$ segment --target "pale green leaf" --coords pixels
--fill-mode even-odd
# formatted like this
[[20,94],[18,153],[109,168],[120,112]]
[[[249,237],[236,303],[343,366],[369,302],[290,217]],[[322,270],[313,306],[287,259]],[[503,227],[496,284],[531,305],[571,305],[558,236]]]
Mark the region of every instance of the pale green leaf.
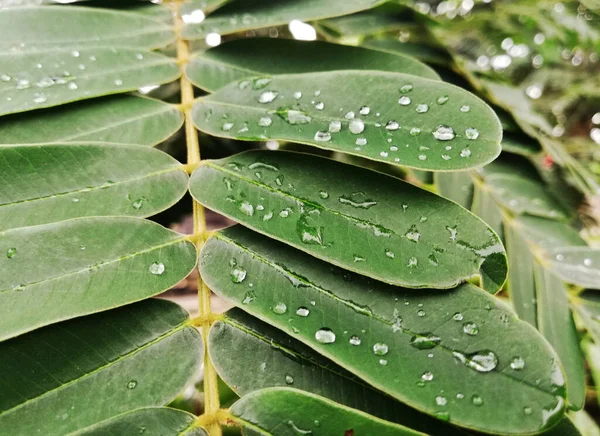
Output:
[[107,9],[65,6],[59,8],[50,6],[38,6],[0,10],[0,27],[4,33],[0,45],[0,52],[22,51],[44,51],[49,49],[66,48],[79,50],[88,47],[129,47],[141,49],[153,49],[165,46],[175,40],[174,26],[140,14]]
[[250,431],[250,434],[280,436],[291,436],[321,434],[325,435],[348,434],[386,436],[415,436],[423,434],[395,424],[387,422],[358,410],[352,409],[316,395],[290,388],[269,388],[249,394],[236,402],[230,409],[230,419],[235,423]]
[[330,0],[326,1],[318,0],[282,0],[274,2],[259,0],[244,0],[227,3],[217,10],[200,23],[190,22],[185,25],[182,31],[182,36],[187,39],[195,39],[204,38],[208,33],[229,34],[245,30],[288,24],[291,20],[309,21],[349,14],[374,7],[384,2],[380,0]]
[[539,142],[524,135],[517,135],[504,132],[502,143],[502,150],[508,152],[518,154],[524,156],[534,156],[541,152],[542,150]]
[[379,13],[369,11],[366,12],[323,20],[318,23],[318,25],[339,36],[346,38],[351,37],[358,37],[368,35],[393,31],[401,28],[406,29],[410,24],[399,20],[391,14]]
[[54,108],[0,118],[0,145],[78,142],[92,142],[134,144],[153,146],[172,136],[183,125],[183,115],[176,107],[157,100],[124,95],[91,100]]
[[553,350],[534,328],[517,318],[503,303],[473,285],[463,285],[453,290],[420,292],[389,286],[337,268],[237,225],[214,235],[203,247],[200,264],[201,274],[209,287],[244,310],[278,328],[355,374],[371,385],[421,411],[463,427],[499,434],[532,433],[554,425],[561,417],[564,405],[563,377]]
[[450,288],[473,276],[481,276],[485,290],[494,293],[500,289],[506,278],[506,257],[500,240],[481,220],[454,203],[395,178],[368,170],[311,155],[285,152],[253,151],[214,161],[207,161],[194,172],[190,180],[190,192],[200,203],[249,227],[334,264],[388,283],[416,288]]
[[8,230],[0,233],[0,271],[11,271],[0,276],[0,305],[3,309],[3,315],[0,319],[0,339],[6,339],[42,326],[74,317],[105,310],[153,296],[169,288],[187,276],[194,266],[196,259],[196,247],[183,236],[152,222],[136,218],[114,217],[93,217],[75,219],[52,224]]
[[0,230],[50,223],[72,218],[88,216],[128,216],[147,217],[166,209],[176,203],[187,191],[188,177],[181,164],[164,152],[149,147],[117,145],[26,145],[0,147]]
[[247,140],[283,140],[303,143],[330,150],[338,151],[392,164],[433,171],[451,171],[477,167],[493,161],[500,152],[501,129],[499,121],[490,108],[476,96],[450,84],[398,73],[371,71],[335,71],[262,77],[230,84],[199,100],[194,107],[193,116],[196,126],[201,130],[215,136]]
[[0,54],[0,64],[2,68],[0,79],[0,115],[38,109],[110,94],[122,93],[138,89],[143,86],[165,83],[176,79],[181,74],[175,60],[157,53],[123,48],[85,48],[64,50],[51,49],[38,52],[17,52]]
[[574,425],[578,431],[574,434],[578,435],[587,436],[600,436],[600,428],[592,416],[584,410],[579,411],[570,413],[570,416]]
[[560,248],[570,246],[586,246],[585,242],[574,228],[563,222],[539,217],[524,215],[514,217],[512,221],[512,225],[518,228],[524,237],[530,244],[534,244],[543,250],[550,251],[556,248]]
[[566,288],[560,279],[550,270],[546,269],[538,264],[534,263],[535,282],[537,299],[536,303],[538,315],[538,330],[543,334],[559,356],[566,377],[567,397],[569,404],[573,409],[578,410],[583,407],[585,399],[585,376],[583,359],[579,345],[579,337],[571,313]]
[[270,39],[240,39],[220,45],[194,57],[187,66],[186,74],[195,85],[209,91],[213,91],[235,81],[248,77],[260,75],[299,73],[340,70],[377,70],[403,73],[439,81],[439,76],[431,68],[412,58],[364,48],[334,44],[322,41],[306,42],[287,39]]
[[149,408],[138,409],[101,422],[85,429],[72,433],[72,436],[121,436],[137,434],[142,434],[145,436],[179,436],[184,434],[187,436],[207,436],[207,433],[202,429],[194,426],[195,416],[184,411],[166,408],[153,407]]
[[589,291],[585,291],[573,299],[573,306],[576,312],[582,317],[586,328],[596,343],[600,344],[600,297],[597,292]]
[[489,186],[479,183],[475,185],[472,205],[471,206],[471,211],[485,222],[492,229],[499,235],[503,235],[502,212],[498,205],[494,200],[487,187]]
[[230,309],[223,320],[216,323],[211,327],[209,342],[210,356],[220,376],[241,396],[257,390],[272,387],[284,387],[288,386],[322,396],[339,403],[428,434],[460,435],[464,433],[454,427],[414,410],[367,385],[354,376],[300,342],[238,309]]
[[472,176],[467,172],[436,172],[434,175],[434,181],[438,194],[455,202],[467,209],[470,209],[473,200],[474,188]]
[[600,289],[600,250],[588,247],[581,246],[579,247],[563,247],[542,253],[543,261],[547,266],[556,275],[565,282],[588,288]]
[[0,344],[0,371],[3,375],[0,384],[2,392],[11,394],[0,397],[0,427],[4,434],[15,436],[39,434],[50,436],[62,436],[123,413],[142,407],[164,405],[176,396],[198,372],[202,358],[202,340],[197,330],[189,324],[187,313],[176,304],[162,300],[148,300],[136,304],[106,312],[72,320],[38,330]]

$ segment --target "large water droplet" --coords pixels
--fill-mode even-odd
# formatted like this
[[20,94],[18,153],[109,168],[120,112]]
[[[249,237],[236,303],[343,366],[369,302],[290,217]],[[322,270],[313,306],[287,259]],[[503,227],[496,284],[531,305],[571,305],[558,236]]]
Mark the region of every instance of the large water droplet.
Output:
[[442,141],[446,141],[454,139],[455,135],[454,131],[451,127],[444,125],[438,125],[434,131],[432,133],[435,139]]
[[381,343],[379,342],[375,344],[374,344],[372,348],[375,355],[385,355],[389,352],[389,348],[385,343]]
[[237,265],[232,268],[231,273],[231,279],[233,283],[239,283],[243,282],[246,277],[247,273],[247,272],[244,267],[238,266]]
[[360,119],[352,119],[349,123],[349,129],[351,133],[355,134],[359,134],[363,132],[365,128],[364,122]]
[[320,328],[315,334],[315,339],[319,342],[325,344],[335,343],[336,337],[335,333],[331,330],[327,328]]
[[487,372],[491,371],[496,368],[498,364],[498,360],[496,354],[489,350],[484,350],[470,354],[465,354],[455,351],[453,352],[453,356],[468,367],[480,372]]
[[161,275],[164,273],[165,269],[165,265],[161,262],[155,261],[157,262],[154,262],[150,265],[149,270],[153,275]]

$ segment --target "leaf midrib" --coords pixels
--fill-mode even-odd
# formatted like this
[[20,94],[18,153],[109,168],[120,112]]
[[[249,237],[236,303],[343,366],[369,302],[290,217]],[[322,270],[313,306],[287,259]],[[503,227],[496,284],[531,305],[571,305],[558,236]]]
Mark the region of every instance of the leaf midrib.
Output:
[[[221,240],[226,243],[233,245],[242,251],[250,255],[254,258],[285,275],[290,275],[307,286],[347,307],[351,307],[346,301],[338,297],[332,292],[326,290],[306,280],[302,277],[294,274],[282,268],[278,265],[273,263],[256,252],[247,248],[217,231],[212,237]],[[516,379],[509,374],[499,371],[494,372],[535,390],[550,395],[554,396],[553,393],[539,388],[539,386],[531,384],[523,380]],[[373,319],[391,327],[393,323],[379,316],[371,315]],[[401,326],[400,332],[407,335],[413,336],[417,334]],[[457,351],[440,344],[435,348],[439,348],[449,353]]]

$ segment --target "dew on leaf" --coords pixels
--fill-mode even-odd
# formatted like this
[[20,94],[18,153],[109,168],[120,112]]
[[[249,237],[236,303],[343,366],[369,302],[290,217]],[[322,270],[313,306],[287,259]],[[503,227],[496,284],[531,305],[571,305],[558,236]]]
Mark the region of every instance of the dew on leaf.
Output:
[[474,323],[470,322],[468,322],[463,325],[463,332],[467,334],[467,335],[474,336],[478,334],[479,332],[478,326]]
[[479,132],[477,129],[473,128],[467,128],[465,131],[465,136],[470,140],[474,140],[478,138],[479,136]]
[[355,134],[359,134],[363,132],[365,128],[364,122],[360,119],[354,118],[349,123],[349,129],[351,133]]
[[469,354],[465,354],[455,351],[451,354],[459,361],[464,364],[468,367],[473,369],[479,372],[488,372],[494,370],[498,364],[498,359],[496,355],[492,351],[488,350],[484,350]]
[[165,265],[161,262],[155,261],[150,265],[149,270],[153,275],[161,275],[164,273],[165,269]]
[[430,107],[426,104],[420,104],[416,106],[415,111],[418,113],[424,113],[428,112],[429,108]]
[[329,124],[328,131],[331,133],[337,133],[341,131],[341,122],[336,120],[329,122]]
[[258,102],[262,104],[269,103],[276,99],[277,95],[278,97],[278,92],[276,91],[265,91],[260,94],[258,98]]
[[315,141],[320,142],[326,142],[331,140],[331,135],[329,132],[317,131],[315,134],[314,139]]
[[382,356],[387,354],[389,350],[389,348],[385,343],[381,343],[379,342],[375,344],[374,344],[372,348],[375,355],[379,355]]
[[411,99],[410,98],[406,96],[403,96],[399,98],[398,103],[403,106],[407,106],[408,105],[411,103]]
[[279,302],[273,306],[272,311],[276,314],[277,314],[281,315],[286,313],[287,311],[287,306],[286,304],[282,302]]
[[246,269],[240,266],[237,266],[237,265],[232,268],[230,276],[233,283],[240,283],[244,281],[246,277],[247,273]]
[[307,317],[310,313],[309,309],[305,307],[300,307],[296,310],[296,314],[299,316],[303,317]]
[[455,135],[454,131],[451,127],[444,125],[438,125],[434,131],[432,133],[435,139],[442,141],[446,141],[454,139]]
[[335,343],[336,337],[335,333],[331,330],[327,328],[320,328],[315,334],[315,339],[319,342],[325,344]]
[[17,249],[14,247],[12,247],[7,249],[7,253],[6,254],[8,259],[11,259],[15,257],[17,253]]

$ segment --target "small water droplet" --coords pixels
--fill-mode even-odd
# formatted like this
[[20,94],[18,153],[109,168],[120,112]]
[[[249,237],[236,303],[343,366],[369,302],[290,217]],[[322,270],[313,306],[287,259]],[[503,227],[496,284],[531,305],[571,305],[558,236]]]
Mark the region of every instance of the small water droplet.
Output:
[[243,304],[249,304],[256,300],[256,294],[252,291],[248,291],[244,294],[244,298],[242,301]]
[[379,362],[380,365],[385,366],[389,363],[388,362],[386,359],[380,359]]
[[460,112],[466,113],[470,111],[470,106],[466,105],[464,105],[460,107]]
[[315,141],[320,142],[326,142],[331,140],[331,135],[329,132],[317,131],[315,134],[314,139]]
[[387,354],[389,350],[389,348],[385,343],[381,343],[379,342],[375,344],[374,344],[372,348],[375,355],[379,355],[382,356]]
[[337,133],[341,131],[341,128],[342,126],[340,121],[334,120],[329,123],[328,131],[331,133]]
[[419,136],[421,132],[422,131],[418,128],[414,127],[410,129],[409,133],[413,136]]
[[452,316],[453,320],[458,321],[460,321],[464,319],[463,313],[457,312]]
[[360,119],[352,119],[349,123],[349,129],[351,133],[355,134],[359,134],[363,132],[365,128],[364,122]]
[[531,415],[533,411],[531,407],[525,406],[523,409],[524,414],[527,415]]
[[416,106],[415,111],[418,113],[424,113],[428,112],[429,108],[430,107],[426,104],[420,104]]
[[438,97],[436,101],[438,105],[443,105],[448,102],[449,98],[447,95],[442,96]]
[[247,273],[247,272],[244,267],[238,266],[237,265],[232,268],[231,273],[231,279],[233,283],[239,283],[243,282],[246,277]]
[[403,106],[407,106],[408,105],[411,103],[411,99],[410,98],[406,96],[403,96],[399,98],[398,103]]
[[137,385],[137,381],[135,380],[131,380],[127,383],[126,387],[131,390],[131,389],[135,389]]
[[359,111],[360,114],[363,115],[368,115],[370,112],[370,107],[366,106],[362,106]]
[[479,372],[488,372],[494,370],[498,364],[498,360],[496,355],[492,351],[488,350],[481,351],[466,355],[462,353],[455,351],[453,352],[453,356],[462,363],[468,367],[473,369]]
[[421,350],[431,349],[437,346],[441,342],[441,338],[431,333],[425,333],[427,334],[417,335],[413,336],[410,341],[410,344],[414,347]]
[[349,119],[354,119],[355,115],[356,114],[352,111],[350,111],[345,114],[345,118],[351,120]]
[[265,88],[270,82],[271,84],[271,79],[269,78],[260,78],[253,80],[253,82],[252,89],[257,90],[258,90]]
[[405,233],[405,237],[409,240],[413,242],[419,242],[421,235],[418,231],[414,225]]
[[293,95],[294,99],[298,100],[299,99],[302,97],[302,92],[298,91],[294,92]]
[[336,337],[335,333],[331,330],[327,328],[320,328],[315,334],[315,339],[319,342],[325,344],[335,343]]
[[425,381],[432,381],[434,377],[432,373],[428,371],[424,373],[423,373],[421,377],[422,380]]
[[0,76],[0,80],[4,82],[7,82],[11,80],[11,76],[6,74],[1,74]]
[[411,84],[406,84],[400,87],[400,92],[405,93],[409,92],[413,89],[413,85]]
[[300,307],[296,310],[296,314],[299,316],[303,317],[307,317],[310,313],[309,309],[305,307]]
[[294,377],[288,374],[286,375],[285,376],[285,383],[288,385],[292,385],[294,382]]
[[34,95],[33,101],[36,103],[43,103],[47,101],[47,98],[43,93],[39,92],[35,92]]
[[317,102],[315,105],[315,109],[319,110],[323,110],[324,108],[324,103],[322,102]]
[[[412,268],[416,267],[418,264],[418,260],[416,259],[418,258],[413,257],[409,258],[407,263],[407,267]],[[421,310],[418,314],[420,316],[425,316],[425,312]]]
[[233,128],[234,124],[234,123],[229,122],[225,122],[222,126],[221,130],[224,131],[229,131]]
[[276,314],[281,315],[286,313],[287,311],[287,305],[281,301],[273,306],[272,311]]
[[363,146],[367,144],[367,139],[363,137],[360,137],[356,139],[355,142],[356,145]]
[[357,346],[361,344],[361,340],[358,336],[354,335],[349,339],[349,343],[354,346]]
[[147,199],[145,199],[147,198],[142,196],[132,202],[132,206],[136,211],[141,209]]
[[483,398],[478,395],[473,395],[471,399],[472,403],[477,406],[480,406],[484,404]]
[[258,122],[258,125],[262,127],[267,127],[271,126],[272,122],[272,119],[269,117],[261,117]]
[[258,102],[262,104],[269,103],[276,99],[279,93],[276,91],[265,91],[260,94],[258,98]]
[[385,251],[386,256],[392,259],[395,258],[395,253],[387,249]]
[[442,141],[446,141],[454,139],[455,135],[454,131],[451,127],[444,125],[438,125],[434,131],[432,133],[435,139]]
[[447,405],[447,400],[445,397],[441,396],[436,396],[435,401],[438,406],[443,406]]
[[26,89],[30,87],[32,87],[31,86],[30,82],[26,79],[18,79],[16,85],[16,89],[23,90],[21,89]]
[[478,326],[474,323],[470,322],[468,322],[463,325],[463,332],[469,335],[474,336],[478,334],[479,332]]
[[466,137],[470,140],[474,140],[478,138],[479,137],[479,133],[477,129],[473,128],[467,128],[465,131],[465,133]]
[[391,120],[386,123],[385,128],[390,131],[394,131],[399,129],[400,127],[399,123],[395,121]]
[[120,79],[116,79],[115,81],[114,79],[114,84],[117,86],[121,86],[123,85],[123,81]]
[[69,90],[74,90],[78,89],[78,87],[76,83],[74,82],[70,82],[67,86]]
[[524,368],[525,364],[525,363],[524,359],[518,356],[513,358],[510,364],[511,368],[515,370],[520,370]]
[[589,267],[591,267],[593,262],[592,263],[592,259],[589,258],[585,258],[583,261],[584,266]]
[[253,216],[254,212],[254,208],[253,205],[246,201],[242,201],[239,206],[239,210],[244,214],[248,216]]
[[165,269],[165,265],[161,262],[155,261],[157,262],[154,262],[150,265],[149,270],[153,275],[161,275],[164,273]]
[[12,247],[8,249],[6,254],[8,259],[11,259],[15,257],[17,253],[17,249],[14,247]]

